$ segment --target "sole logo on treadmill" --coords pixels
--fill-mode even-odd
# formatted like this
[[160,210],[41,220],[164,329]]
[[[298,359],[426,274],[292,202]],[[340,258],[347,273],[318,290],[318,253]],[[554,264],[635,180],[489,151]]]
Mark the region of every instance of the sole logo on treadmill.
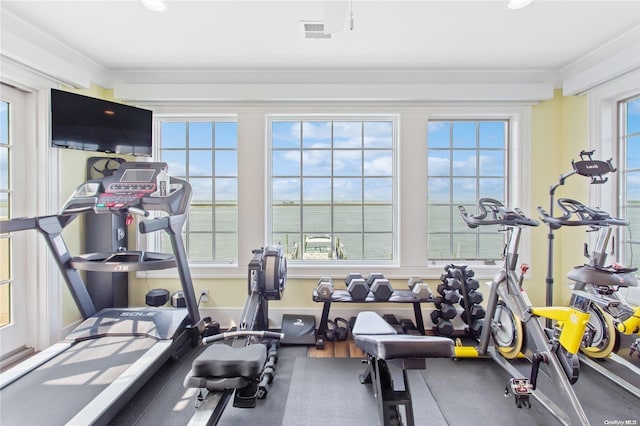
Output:
[[142,311],[134,311],[130,312],[121,312],[120,315],[122,317],[149,317],[154,316],[158,313],[156,312]]

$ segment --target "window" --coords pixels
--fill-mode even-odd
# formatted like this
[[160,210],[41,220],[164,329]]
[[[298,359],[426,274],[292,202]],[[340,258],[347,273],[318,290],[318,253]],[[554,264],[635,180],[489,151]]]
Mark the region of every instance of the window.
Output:
[[458,206],[463,204],[470,213],[476,211],[476,203],[479,198],[493,198],[504,203],[508,203],[507,191],[508,187],[507,174],[509,120],[430,120],[428,124],[427,141],[427,210],[428,255],[430,260],[483,260],[489,263],[500,257],[504,243],[503,235],[498,233],[494,229],[468,228],[459,215]]
[[[238,180],[237,125],[236,121],[216,120],[192,120],[161,118],[159,122],[159,160],[169,163],[169,174],[189,181],[192,186],[193,192],[188,221],[185,230],[185,242],[190,262],[215,262],[228,263],[237,261],[238,257]],[[167,237],[163,236],[161,247],[171,247]]]
[[[10,183],[10,174],[9,163],[11,155],[11,146],[9,142],[9,103],[5,101],[0,101],[0,220],[6,220],[10,218],[10,212],[12,193]],[[11,239],[10,234],[0,234],[0,268],[0,328],[12,322],[11,301],[11,292],[13,280],[11,269]]]
[[640,266],[640,260],[638,255],[640,244],[640,95],[632,98],[619,103],[619,146],[620,158],[619,162],[622,210],[622,217],[629,220],[630,224],[625,232],[621,232],[621,239],[626,265],[636,267]]
[[309,261],[357,261],[392,262],[396,260],[395,203],[395,153],[397,120],[392,116],[361,119],[287,118],[278,117],[269,119],[270,136],[270,231],[272,243],[283,244],[290,259]]

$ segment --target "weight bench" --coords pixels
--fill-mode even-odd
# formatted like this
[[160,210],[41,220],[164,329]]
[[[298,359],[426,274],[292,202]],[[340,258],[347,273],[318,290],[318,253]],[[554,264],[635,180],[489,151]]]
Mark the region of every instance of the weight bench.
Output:
[[426,358],[439,357],[453,357],[454,353],[453,341],[449,338],[432,336],[401,335],[377,313],[365,311],[359,313],[352,331],[356,346],[363,350],[367,355],[367,368],[360,376],[360,383],[372,383],[378,404],[378,409],[381,422],[384,426],[391,425],[402,425],[400,406],[404,406],[408,426],[414,425],[413,411],[409,383],[407,379],[407,369],[426,369]]

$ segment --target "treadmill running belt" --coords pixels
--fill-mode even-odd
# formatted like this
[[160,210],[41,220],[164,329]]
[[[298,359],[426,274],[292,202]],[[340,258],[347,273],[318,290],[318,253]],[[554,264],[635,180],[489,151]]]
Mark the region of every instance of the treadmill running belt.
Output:
[[8,386],[0,392],[2,407],[0,411],[0,424],[8,426],[17,425],[61,425],[67,422],[158,341],[150,338],[126,336],[109,337],[82,341],[74,345],[64,352]]

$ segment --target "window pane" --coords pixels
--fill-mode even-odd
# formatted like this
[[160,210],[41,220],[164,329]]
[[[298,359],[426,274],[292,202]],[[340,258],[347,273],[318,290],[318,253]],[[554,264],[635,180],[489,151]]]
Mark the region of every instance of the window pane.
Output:
[[363,232],[363,221],[362,217],[363,213],[363,205],[335,205],[333,209],[334,221],[334,232]]
[[384,122],[364,122],[364,148],[393,148],[393,122],[388,121]]
[[233,230],[237,229],[237,216],[238,210],[237,205],[216,205],[215,210],[215,228],[221,230]]
[[450,180],[445,178],[429,178],[427,181],[427,189],[428,199],[429,203],[450,203]]
[[393,195],[393,182],[391,178],[364,178],[364,198],[365,202],[384,202],[391,203]]
[[303,181],[303,199],[305,203],[312,202],[319,202],[330,203],[331,199],[331,179],[327,178],[305,178]]
[[272,148],[300,148],[301,126],[300,122],[272,122]]
[[192,203],[200,203],[205,202],[210,204],[213,199],[213,183],[211,178],[192,178],[188,181],[191,183],[193,194],[192,199]]
[[364,245],[365,249],[364,258],[376,260],[389,260],[393,258],[393,238],[391,233],[381,234],[370,234],[364,233]]
[[476,185],[476,179],[470,178],[453,178],[452,183],[453,192],[452,199],[454,204],[466,204],[473,203],[477,200]]
[[[373,205],[368,205],[364,207],[364,232],[392,232],[393,228],[393,209],[391,205],[383,205],[379,206]],[[356,219],[357,222],[360,219]]]
[[392,151],[383,150],[381,151],[364,151],[364,176],[393,176],[393,155]]
[[237,165],[238,161],[237,156],[237,151],[228,151],[216,151],[215,156],[215,176],[237,176]]
[[206,150],[201,151],[189,151],[189,176],[213,176],[213,166],[212,151]]
[[453,234],[453,259],[469,260],[476,259],[476,253],[477,235],[475,234],[466,233],[462,234]]
[[505,149],[505,122],[500,121],[498,122],[479,122],[479,144],[480,148],[494,148]]
[[296,176],[300,174],[300,150],[288,150],[286,151],[273,151],[272,157],[273,159],[272,170],[274,176]]
[[215,178],[215,198],[217,202],[237,202],[238,187],[237,186],[238,181],[237,178]]
[[458,122],[454,122],[452,126],[452,144],[453,148],[476,148],[476,122],[468,122],[460,121]]
[[476,151],[453,151],[453,165],[452,176],[474,176],[477,174],[476,167]]
[[189,149],[198,148],[206,148],[211,149],[213,145],[213,123],[209,122],[189,122]]
[[299,232],[301,228],[301,206],[274,206],[272,210],[272,227],[274,233],[292,233]]
[[334,122],[334,148],[362,148],[362,129],[363,127],[361,122]]
[[334,202],[362,202],[362,178],[336,178],[334,181],[333,194],[334,198]]
[[331,176],[331,150],[304,150],[302,154],[303,162],[302,174],[306,176]]
[[630,172],[626,174],[626,195],[627,203],[640,203],[640,172]]
[[340,150],[333,153],[334,159],[334,174],[338,176],[362,176],[362,150]]
[[275,244],[283,246],[287,255],[288,255],[289,259],[301,259],[302,253],[301,242],[301,238],[299,233],[274,233],[272,238],[273,244]]
[[451,212],[451,208],[449,205],[445,206],[438,206],[430,205],[428,208],[428,222],[427,220],[428,231],[437,231],[441,232],[444,231],[448,231],[452,229],[452,218],[454,222],[456,219],[455,215],[452,216]]
[[430,121],[428,124],[428,148],[450,148],[450,139],[451,123],[446,121]]
[[359,233],[341,233],[335,235],[340,241],[343,245],[346,250],[348,260],[363,260],[363,252],[362,248],[363,242],[363,234]]
[[504,151],[496,151],[479,150],[479,176],[497,176],[501,177],[505,176]]
[[226,148],[237,149],[237,123],[233,122],[215,122],[215,148]]
[[296,178],[273,178],[273,191],[272,196],[274,204],[285,202],[300,201],[301,197],[301,180]]
[[316,122],[310,122],[302,122],[302,144],[304,148],[331,148],[331,122],[320,121]]
[[640,169],[640,136],[635,136],[627,138],[626,149],[626,169]]
[[163,122],[161,125],[162,148],[186,148],[186,122]]
[[627,103],[627,128],[626,133],[629,134],[636,133],[640,132],[640,98],[635,98],[637,99],[632,100]]
[[427,171],[429,176],[450,176],[450,150],[428,150],[428,156]]
[[205,205],[192,204],[189,211],[189,230],[193,232],[209,232],[213,231],[213,211],[211,205],[203,204]]
[[324,206],[312,205],[305,205],[303,208],[303,232],[306,234],[330,234],[331,230],[331,207],[328,205]]
[[232,261],[237,259],[238,248],[237,245],[237,237],[235,233],[215,233],[215,249],[216,253],[215,258],[222,261]]
[[7,193],[0,193],[0,220],[8,220],[9,218],[10,205],[9,204],[9,194]]
[[200,261],[205,260],[209,260],[213,258],[213,235],[210,233],[188,233],[188,256],[190,260]]
[[450,234],[429,234],[428,239],[428,257],[433,260],[440,259],[452,259],[451,246],[451,238]]

